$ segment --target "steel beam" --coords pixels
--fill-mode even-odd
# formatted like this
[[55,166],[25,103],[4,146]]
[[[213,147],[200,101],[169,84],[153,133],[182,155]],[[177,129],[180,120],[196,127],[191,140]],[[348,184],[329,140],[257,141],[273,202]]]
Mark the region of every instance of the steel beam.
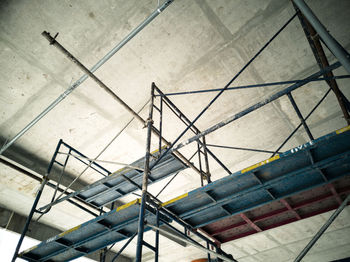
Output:
[[290,204],[285,200],[287,199],[281,199],[280,202],[287,207],[287,209],[293,213],[298,220],[302,219],[301,218],[301,217],[294,208],[292,208]]
[[243,213],[241,213],[240,216],[247,224],[255,230],[257,231],[255,232],[262,232],[263,230],[258,226],[250,219]]

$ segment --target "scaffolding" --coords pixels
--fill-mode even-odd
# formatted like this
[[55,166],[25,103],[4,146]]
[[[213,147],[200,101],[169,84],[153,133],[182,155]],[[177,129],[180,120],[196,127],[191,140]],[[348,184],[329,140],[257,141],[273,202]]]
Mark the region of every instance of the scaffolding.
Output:
[[[263,231],[242,212],[278,200],[284,200],[286,208],[295,212],[297,218],[302,219],[284,199],[289,196],[319,186],[327,185],[348,175],[350,158],[350,126],[320,138],[315,139],[306,121],[332,90],[336,96],[347,123],[350,124],[350,103],[337,86],[336,79],[346,78],[350,75],[334,76],[332,71],[343,65],[350,74],[349,54],[325,29],[302,0],[294,0],[296,12],[222,89],[218,89],[165,94],[152,82],[148,118],[145,120],[131,108],[95,75],[93,70],[88,69],[55,39],[47,32],[43,32],[43,36],[81,69],[88,76],[125,108],[147,128],[147,140],[145,157],[112,174],[95,160],[87,157],[71,146],[60,140],[39,189],[14,255],[13,262],[19,256],[29,261],[68,260],[102,249],[107,253],[106,247],[122,240],[129,239],[113,260],[114,262],[128,244],[137,236],[136,262],[140,262],[142,258],[142,248],[147,247],[155,253],[155,261],[158,261],[159,247],[159,234],[183,241],[207,253],[209,261],[236,261],[233,256],[224,252],[220,247],[221,241],[216,238],[217,232],[209,232],[204,229],[207,225],[241,213],[247,222],[257,232]],[[234,173],[208,148],[218,146],[206,143],[206,136],[226,125],[274,101],[283,96],[287,96],[300,121],[299,125],[275,151],[232,147],[231,149],[271,153],[271,158]],[[289,24],[297,15],[321,70],[303,79],[237,87],[230,86],[241,74]],[[35,212],[43,215],[50,211],[51,207],[65,200],[97,217],[81,225],[52,238],[29,250],[19,253],[20,246]],[[198,120],[220,96],[224,91],[239,89],[281,84],[292,84],[282,90],[203,131],[199,130],[195,124]],[[105,177],[80,190],[73,191],[69,188],[61,190],[58,182],[51,203],[39,208],[37,206],[45,185],[49,183],[49,176],[54,165],[60,166],[63,174],[70,156]],[[148,185],[171,175],[175,176],[184,168],[192,168],[199,176],[202,187],[164,203],[148,191]],[[291,92],[312,81],[326,81],[330,88],[304,118]],[[193,94],[201,92],[219,92],[191,122],[170,99],[171,95]],[[163,109],[165,105],[187,126],[172,143],[163,137]],[[281,149],[300,127],[304,128],[309,138],[310,142],[280,154]],[[209,156],[229,175],[212,183],[209,164]],[[141,190],[141,197],[130,203],[114,208],[114,202],[119,198],[137,190]],[[178,150],[193,142],[197,142],[197,149],[191,158],[187,158]],[[321,39],[339,61],[329,65],[321,44]],[[144,241],[143,235],[146,230],[155,230],[155,245]],[[332,217],[332,222],[347,204],[349,196],[339,202],[339,208]],[[158,137],[158,150],[151,153],[151,144],[152,134]],[[159,127],[154,126],[154,110],[159,113]],[[189,236],[188,232],[198,237],[206,243],[206,247]],[[195,135],[181,142],[180,139],[190,130]],[[316,238],[296,260],[300,260],[312,246]],[[172,223],[173,221],[184,228],[184,232],[179,231]],[[198,156],[198,167],[190,161],[194,156]],[[56,160],[59,154],[64,155],[65,159],[63,163]],[[62,154],[62,146],[69,150]],[[164,8],[173,1],[166,1]],[[60,196],[56,197],[57,191],[62,191]],[[341,194],[348,195],[348,189]],[[154,101],[159,98],[159,105]],[[230,146],[220,146],[226,148]]]
[[[239,225],[234,224],[230,225],[224,219],[231,220],[236,216],[240,216],[245,219],[247,224],[256,233],[279,225],[263,228],[258,223],[263,220],[277,215],[275,209],[267,214],[263,214],[258,218],[247,217],[243,212],[279,201],[285,204],[295,219],[277,222],[283,224],[309,217],[317,213],[297,213],[300,209],[313,203],[304,201],[298,205],[289,203],[286,198],[297,193],[313,190],[321,187],[322,192],[335,181],[346,184],[350,168],[348,164],[350,160],[350,125],[313,141],[280,154],[276,157],[263,161],[204,186],[165,202],[161,201],[146,190],[144,204],[140,198],[104,213],[89,221],[66,231],[50,239],[31,249],[21,253],[20,257],[30,261],[55,261],[70,260],[104,248],[117,242],[130,238],[120,250],[118,256],[134,238],[138,236],[137,248],[146,247],[155,252],[155,259],[158,260],[159,244],[159,233],[166,237],[184,242],[225,261],[236,261],[221,250],[218,245],[243,236],[233,234],[226,234]],[[347,205],[348,198],[344,197],[350,193],[349,185],[338,191],[338,198],[346,198],[345,203],[342,199],[338,205],[340,209],[334,214],[338,214]],[[153,229],[156,233],[156,241],[154,246],[143,240],[143,233]],[[207,248],[194,240],[185,232],[189,232],[207,242]],[[184,232],[179,231],[171,222],[177,223],[184,228]],[[310,199],[314,202],[318,202],[323,199]],[[276,210],[283,214],[287,210]],[[208,246],[215,248],[216,252],[212,251]],[[244,235],[253,234],[249,232]],[[141,249],[139,258],[141,259]]]

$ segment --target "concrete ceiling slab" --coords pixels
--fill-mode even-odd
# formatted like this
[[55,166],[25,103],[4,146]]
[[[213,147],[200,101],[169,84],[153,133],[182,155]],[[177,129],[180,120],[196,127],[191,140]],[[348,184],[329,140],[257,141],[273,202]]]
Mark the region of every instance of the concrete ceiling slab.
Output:
[[[258,50],[295,12],[288,0],[250,1],[193,1],[177,0],[102,67],[95,73],[103,81],[135,111],[139,111],[149,98],[151,82],[155,82],[164,93],[215,88],[222,88]],[[10,139],[83,74],[40,35],[42,31],[59,32],[58,41],[70,51],[89,68],[114,46],[156,8],[158,1],[43,1],[37,0],[29,3],[24,1],[0,1],[0,143]],[[60,138],[90,157],[95,157],[132,117],[127,111],[106,94],[92,80],[87,80],[68,97],[16,142],[4,155],[9,157],[43,175]],[[299,22],[296,18],[285,30],[232,85],[242,85],[304,78],[318,69]],[[207,136],[207,142],[214,144],[275,150],[300,122],[286,97],[281,99]],[[274,236],[274,229],[258,236],[252,236],[226,244],[227,252],[236,254],[240,261],[288,261],[294,257],[314,230],[308,229],[323,223],[322,215],[283,228],[291,237],[284,241]],[[284,86],[226,91],[195,124],[202,130],[282,89]],[[24,215],[28,213],[38,183],[1,164],[0,179],[1,193],[0,204]],[[308,3],[328,29],[347,50],[350,46],[348,11],[350,7],[350,1],[310,1]],[[100,159],[130,163],[144,155],[146,131],[141,123],[134,121],[102,155]],[[314,136],[319,137],[346,125],[334,94],[330,94],[307,122]],[[214,152],[232,172],[239,170],[269,157],[270,154],[212,148]],[[87,216],[64,204],[59,204],[52,214],[42,217],[44,222],[64,230],[88,220]],[[309,84],[295,91],[293,95],[303,115],[307,114],[329,88],[325,83],[318,82]],[[200,186],[199,176],[188,168],[181,173],[161,196],[161,200],[166,200]],[[195,95],[169,97],[192,120],[217,93],[206,93]],[[322,248],[309,255],[305,261],[313,261],[317,258],[332,259],[346,256],[349,242],[344,235],[339,235],[339,242],[336,246],[324,243]],[[172,142],[185,127],[166,110],[164,136]],[[300,130],[281,150],[285,150],[306,142],[308,138],[304,130]],[[228,174],[211,159],[210,164],[213,181]],[[176,261],[188,261],[201,253],[186,247],[183,256],[176,257]],[[172,261],[174,249],[170,242],[164,241],[164,259]],[[345,79],[338,82],[341,89],[349,99],[350,95],[349,81]],[[90,175],[82,175],[78,188],[99,178]],[[170,178],[150,187],[151,192],[158,192]],[[191,145],[181,151],[187,158],[194,152],[195,146]],[[82,169],[77,165],[70,168],[69,172],[72,177],[77,176]],[[132,245],[124,251],[130,256],[134,256],[136,246]],[[107,163],[106,167],[112,171],[121,167]],[[147,114],[147,107],[139,113],[144,119]],[[341,67],[334,74],[347,74]],[[135,199],[131,195],[124,198],[123,202]],[[326,51],[329,61],[335,61],[332,55]],[[157,148],[157,140],[153,139],[152,147]],[[42,200],[49,201],[50,196],[46,195]],[[193,136],[187,133],[184,138]]]

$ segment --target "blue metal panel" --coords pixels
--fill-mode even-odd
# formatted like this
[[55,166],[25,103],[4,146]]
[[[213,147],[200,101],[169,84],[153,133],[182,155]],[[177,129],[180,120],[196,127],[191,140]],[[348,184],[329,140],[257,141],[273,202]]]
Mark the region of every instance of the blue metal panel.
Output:
[[[141,158],[130,165],[136,167],[140,167],[140,170],[138,170],[127,168],[123,168],[113,173],[111,173],[106,177],[96,182],[57,200],[57,203],[61,202],[69,198],[74,196],[97,207],[101,207],[114,201],[121,197],[125,196],[139,189],[135,184],[130,183],[127,179],[131,180],[138,185],[141,186],[145,158]],[[173,154],[169,154],[161,160],[159,164],[154,168],[152,170],[149,176],[149,184],[156,182],[184,169],[188,167]],[[152,153],[150,164],[154,163],[159,155],[158,150]],[[41,211],[49,207],[49,205],[46,205],[38,209]]]
[[[135,200],[118,208],[96,218],[64,232],[41,243],[37,246],[20,254],[20,257],[29,261],[67,261],[93,252],[111,244],[128,238],[137,231],[137,226],[139,210],[139,200]],[[156,224],[156,211],[149,207],[147,207],[146,218],[149,223]]]
[[[195,227],[201,227],[229,216],[243,212],[251,209],[305,190],[328,183],[350,174],[350,126],[332,133],[313,141],[292,149],[276,157],[266,160],[209,184],[204,187],[189,192],[187,196],[182,198],[167,205],[168,209],[177,214]],[[222,206],[221,210],[217,208]]]
[[[264,161],[185,194],[163,204],[168,209],[195,227],[200,227],[222,219],[266,204],[273,201],[319,186],[326,184],[350,174],[350,126],[342,129],[308,143],[292,149],[280,155]],[[27,260],[45,261],[49,260],[56,261],[69,260],[86,254],[102,248],[110,244],[127,238],[137,231],[137,223],[139,207],[137,200],[83,224],[74,229],[65,232],[44,242],[30,250],[24,252],[19,255]],[[156,224],[154,211],[147,209],[147,221],[152,224]]]
[[[109,203],[138,189],[137,187],[126,180],[120,175],[122,174],[132,180],[137,184],[141,186],[142,182],[142,171],[136,170],[131,170],[125,171],[125,167],[124,169],[119,170],[108,177],[102,179],[82,190],[77,196],[85,201],[100,207]],[[149,184],[153,183],[153,181],[158,181],[176,172],[183,170],[186,166],[179,160],[175,156],[171,154],[164,159],[154,168],[149,176],[150,179]],[[143,158],[131,164],[132,166],[136,166],[143,170],[144,166],[144,158]],[[153,154],[152,158],[157,158],[158,152]]]

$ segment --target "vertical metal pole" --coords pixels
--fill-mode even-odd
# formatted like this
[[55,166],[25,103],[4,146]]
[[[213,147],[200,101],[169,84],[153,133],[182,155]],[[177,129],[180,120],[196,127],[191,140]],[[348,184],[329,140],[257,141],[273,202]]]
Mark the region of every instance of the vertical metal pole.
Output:
[[147,194],[148,176],[150,171],[150,167],[149,163],[150,157],[151,135],[153,121],[152,119],[153,113],[154,91],[154,83],[152,83],[151,92],[151,98],[149,110],[149,116],[146,122],[147,124],[147,140],[146,145],[145,164],[143,177],[142,188],[141,203],[139,215],[138,234],[137,244],[136,257],[136,262],[141,262],[142,252],[144,225],[145,210]]
[[336,218],[342,211],[346,206],[348,201],[350,200],[350,196],[349,194],[338,208],[331,216],[327,221],[320,229],[312,239],[297,257],[294,261],[294,262],[298,262],[302,260],[302,259],[313,246],[322,235]]
[[206,145],[206,140],[204,135],[202,138],[203,142],[204,154],[206,169],[206,171],[207,183],[211,183],[211,178],[210,178],[211,176],[209,166],[208,155],[208,151]]
[[294,2],[316,31],[319,35],[328,48],[344,67],[347,71],[349,74],[350,72],[350,57],[348,52],[333,38],[324,26],[319,20],[306,3],[302,0],[293,0]]
[[[312,51],[319,66],[322,69],[330,65],[329,63],[320,41],[320,37],[319,36],[313,27],[308,21],[305,17],[300,11],[294,3],[294,8],[296,9],[299,19]],[[350,114],[349,116],[350,109],[346,107],[347,100],[344,96],[340,90],[332,72],[329,72],[324,75],[327,80],[326,81],[333,91],[337,99],[345,118],[346,122],[350,125]]]
[[[155,262],[158,262],[159,250],[159,232],[157,229],[155,239]],[[159,211],[157,208],[156,215],[156,226],[159,227]]]
[[[201,160],[201,149],[200,144],[198,139],[197,143],[198,157],[199,165],[199,169],[201,173],[200,179],[201,181],[201,186],[205,185],[204,184],[203,179],[203,172]],[[198,135],[198,132],[197,133]]]
[[[66,158],[62,168],[59,180],[57,181],[55,190],[51,200],[52,203],[54,201],[58,190],[58,188],[60,185],[63,178],[63,177],[65,170],[66,167],[71,153],[71,150],[73,149],[69,148],[68,153],[66,156]],[[48,209],[49,211],[49,208]]]
[[[208,258],[208,262],[211,262],[211,258],[210,253],[207,254]],[[210,246],[208,242],[207,243],[207,249],[210,249]]]
[[[107,247],[106,247],[102,249],[100,249],[100,262],[106,262],[106,255],[108,251]],[[101,207],[100,212],[100,217],[103,213],[103,207]],[[110,209],[113,209],[113,206],[114,202],[112,204],[112,208]]]
[[54,154],[49,165],[47,173],[44,176],[40,187],[37,191],[35,200],[28,216],[24,227],[18,242],[13,256],[12,261],[13,262],[15,261],[19,253],[20,248],[24,239],[25,235],[28,230],[31,221],[35,212],[38,203],[44,188],[44,187],[48,181],[48,177],[53,165],[53,164],[63,140],[59,140],[59,142],[57,146]]
[[163,124],[162,126],[163,114],[163,99],[164,98],[160,97],[160,106],[159,111],[160,115],[159,130],[159,154],[161,154],[162,140],[162,128]]

